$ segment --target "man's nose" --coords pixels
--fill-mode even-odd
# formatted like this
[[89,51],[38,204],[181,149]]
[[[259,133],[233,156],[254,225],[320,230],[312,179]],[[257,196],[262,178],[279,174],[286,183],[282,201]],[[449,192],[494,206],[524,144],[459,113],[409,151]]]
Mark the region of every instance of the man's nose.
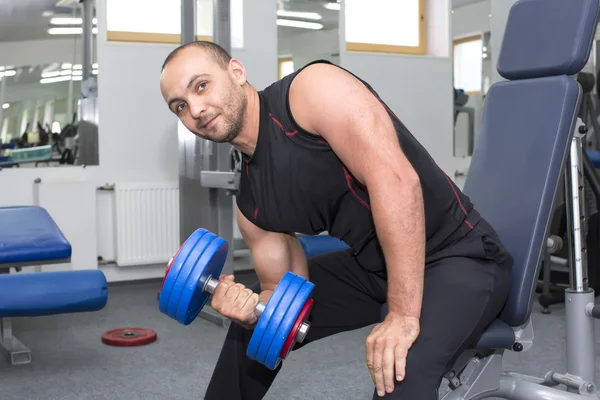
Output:
[[203,102],[195,102],[189,105],[190,109],[191,115],[194,119],[198,119],[201,118],[202,114],[205,112],[206,108]]

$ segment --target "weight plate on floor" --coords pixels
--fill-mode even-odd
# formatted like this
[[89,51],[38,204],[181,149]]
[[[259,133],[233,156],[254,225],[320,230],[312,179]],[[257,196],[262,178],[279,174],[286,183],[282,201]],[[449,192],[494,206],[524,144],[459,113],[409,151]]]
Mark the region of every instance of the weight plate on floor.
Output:
[[272,370],[278,366],[282,359],[280,356],[284,345],[294,325],[307,301],[312,293],[314,286],[311,282],[305,281],[300,289],[291,301],[291,303],[283,317],[276,332],[273,336],[273,339],[265,360],[265,365]]
[[208,231],[204,229],[198,229],[183,243],[176,254],[170,262],[164,277],[159,299],[159,311],[167,315],[167,310],[169,301],[173,287],[178,277],[185,260],[196,244]]
[[[186,258],[181,261],[182,263],[178,277],[173,286],[167,308],[167,315],[176,320],[177,309],[181,296],[186,285],[189,276],[197,264],[197,262],[212,242],[218,238],[215,234],[208,232],[199,240],[197,242],[193,249],[189,252]],[[179,262],[180,256],[174,261],[174,265]]]
[[157,333],[151,329],[139,328],[120,328],[105,332],[102,336],[102,342],[108,345],[123,347],[140,346],[150,344],[157,340]]
[[[267,363],[267,356],[280,325],[286,314],[296,295],[306,281],[302,276],[295,276],[293,281],[291,282],[270,319],[269,324],[262,338],[257,354],[257,361],[271,368]],[[297,313],[293,316],[295,321]],[[280,348],[277,356],[280,352],[281,348]]]
[[211,294],[203,289],[210,276],[216,279],[218,279],[224,266],[228,252],[228,242],[218,236],[211,242],[193,267],[181,294],[176,313],[176,320],[184,325],[189,325],[197,316],[211,295]]
[[302,324],[307,321],[310,315],[314,302],[313,298],[309,298],[303,307],[298,316],[291,330],[290,331],[281,351],[280,357],[282,360],[286,359],[296,343],[296,336]]
[[296,275],[292,273],[286,273],[280,281],[268,301],[263,312],[258,320],[248,345],[246,353],[247,357],[253,360],[257,360],[257,355],[258,349],[271,317],[279,302],[282,298],[289,285]]

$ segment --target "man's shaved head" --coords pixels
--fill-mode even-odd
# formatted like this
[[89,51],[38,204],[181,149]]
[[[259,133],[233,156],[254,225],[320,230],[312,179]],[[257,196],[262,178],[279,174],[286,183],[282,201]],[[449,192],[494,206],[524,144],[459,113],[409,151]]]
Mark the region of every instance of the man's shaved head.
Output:
[[245,121],[247,101],[246,92],[246,76],[245,69],[239,61],[234,59],[219,45],[206,41],[196,41],[180,46],[171,52],[165,60],[161,71],[160,86],[163,97],[169,108],[191,132],[203,138],[218,142],[230,142],[239,136]]
[[167,57],[164,62],[162,66],[161,71],[165,68],[168,63],[182,50],[194,47],[208,52],[211,57],[222,69],[227,69],[229,62],[232,58],[230,54],[227,51],[217,44],[209,41],[194,41],[182,45],[173,50]]

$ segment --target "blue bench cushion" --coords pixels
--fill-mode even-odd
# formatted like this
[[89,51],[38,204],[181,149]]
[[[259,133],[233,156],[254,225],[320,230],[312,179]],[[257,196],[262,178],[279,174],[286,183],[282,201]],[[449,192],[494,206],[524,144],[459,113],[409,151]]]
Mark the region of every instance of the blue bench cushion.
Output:
[[325,253],[341,250],[349,249],[349,246],[341,240],[331,236],[325,235],[319,235],[317,236],[300,236],[299,240],[305,252],[307,258],[309,258]]
[[562,75],[576,75],[585,65],[591,52],[598,14],[598,2],[594,0],[519,0],[512,7],[509,14],[497,64],[499,74],[509,80]]
[[14,206],[12,207],[0,207],[0,263],[14,263],[38,261],[46,261],[60,259],[68,259],[71,255],[71,246],[52,218],[46,210],[37,206]]
[[587,153],[588,157],[589,157],[593,164],[596,168],[600,168],[600,151],[590,150],[588,150]]
[[81,270],[77,271],[69,271],[34,273],[0,274],[0,318],[9,317],[30,317],[68,313],[97,311],[103,308],[107,302],[107,282],[104,274],[98,270]]

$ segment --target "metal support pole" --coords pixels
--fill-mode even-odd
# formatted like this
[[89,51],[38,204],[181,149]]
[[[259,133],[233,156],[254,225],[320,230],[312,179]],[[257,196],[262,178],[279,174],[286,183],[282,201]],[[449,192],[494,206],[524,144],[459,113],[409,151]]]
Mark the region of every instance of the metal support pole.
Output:
[[196,40],[196,34],[197,30],[196,23],[196,18],[197,12],[196,5],[196,1],[181,0],[181,45],[186,44],[192,42]]
[[[582,143],[587,129],[579,118],[572,140],[565,175],[565,196],[567,215],[567,235],[569,247],[570,285],[565,292],[566,338],[566,349],[567,375],[577,377],[586,382],[595,382],[595,330],[593,317],[588,314],[587,310],[588,304],[594,304],[594,290],[589,288],[587,274],[586,233],[585,203],[582,158]],[[576,388],[568,388],[569,391],[576,392]]]
[[565,182],[565,195],[567,214],[567,226],[570,264],[572,265],[570,276],[570,289],[579,292],[584,292],[588,290],[586,244],[585,236],[586,229],[584,200],[585,198],[584,193],[582,159],[582,135],[577,132],[572,139],[566,171]]
[[[94,4],[92,0],[82,0],[82,74],[82,83],[92,76],[92,61],[93,39],[93,24]],[[83,97],[88,97],[84,95]]]
[[[2,129],[3,125],[3,106],[5,97],[6,77],[1,77],[0,80],[0,130]],[[0,141],[2,141],[2,138],[0,138]]]

